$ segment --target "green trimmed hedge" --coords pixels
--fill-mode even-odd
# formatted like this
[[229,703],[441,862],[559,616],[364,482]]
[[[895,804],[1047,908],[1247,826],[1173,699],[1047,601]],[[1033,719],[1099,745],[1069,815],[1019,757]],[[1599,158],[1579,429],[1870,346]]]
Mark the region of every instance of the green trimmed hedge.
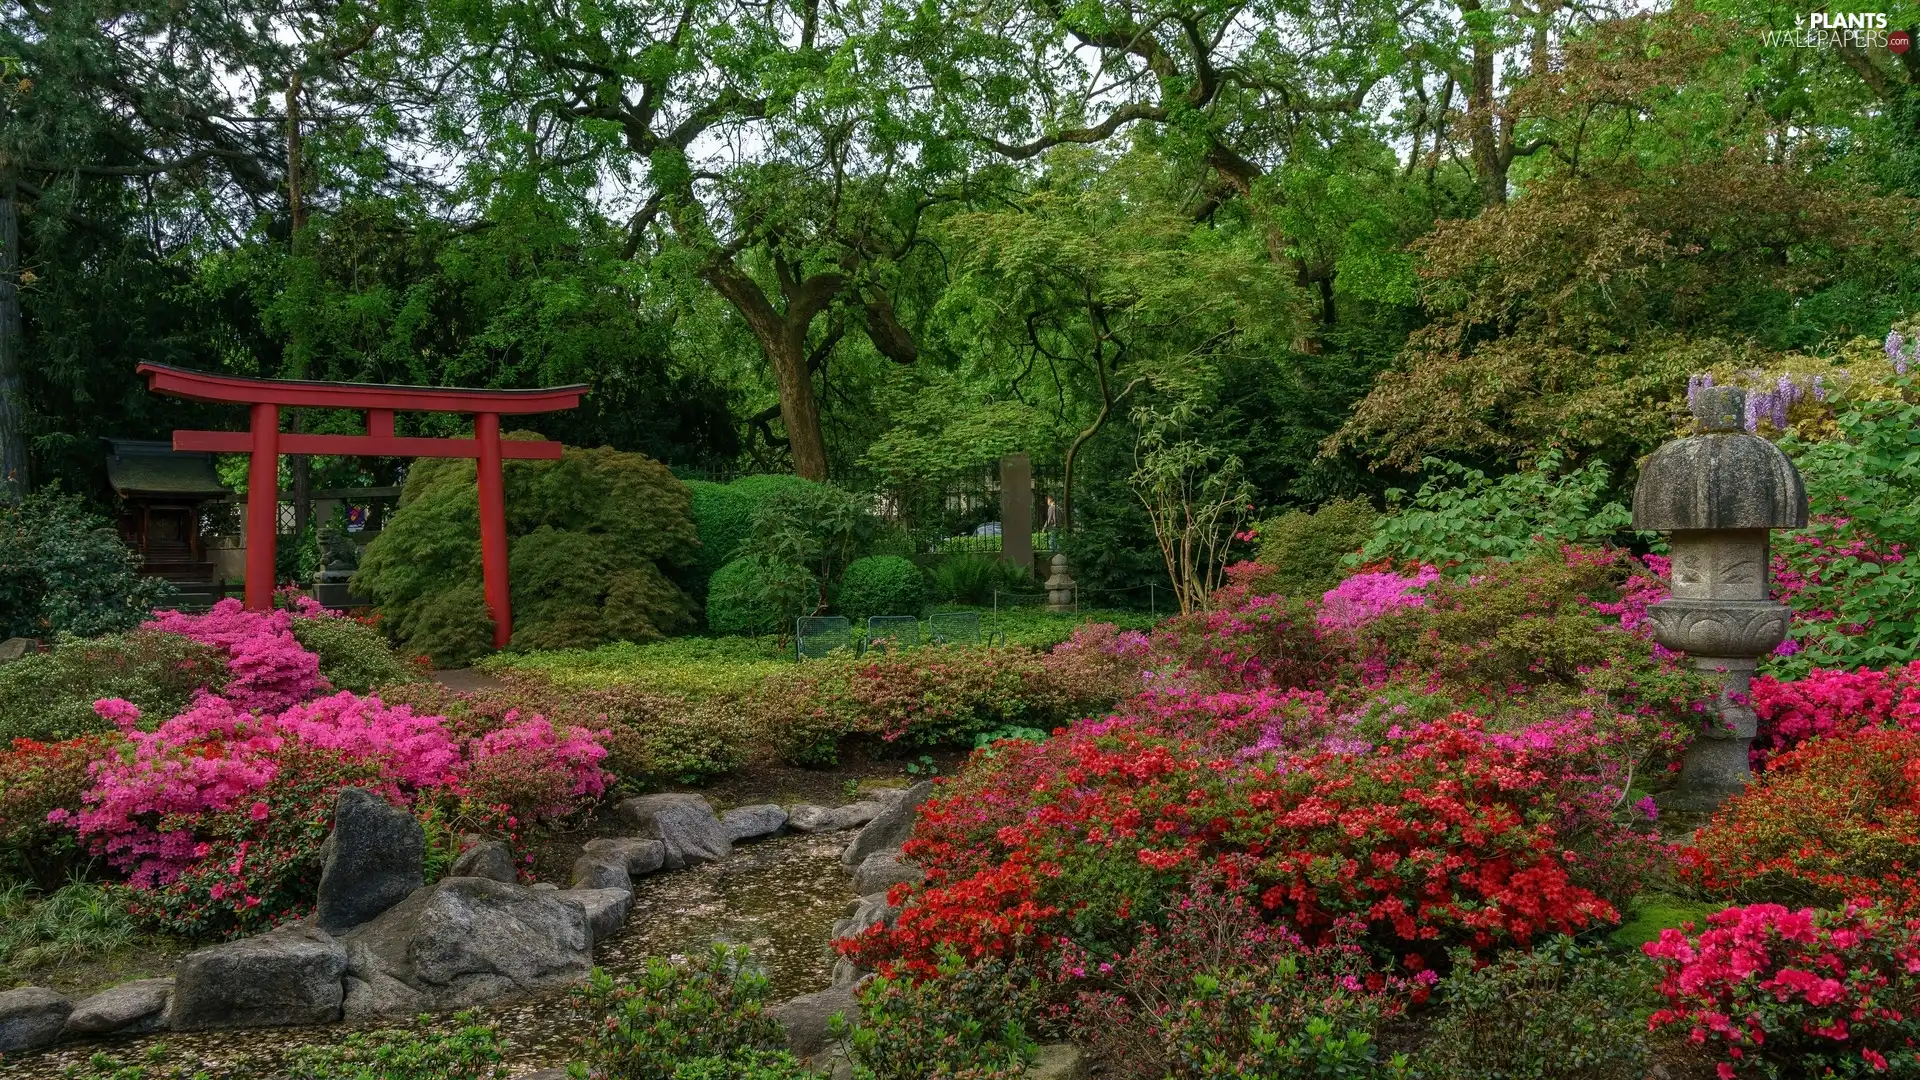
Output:
[[803,491],[813,486],[812,482],[791,474],[771,474],[744,477],[725,484],[694,480],[685,482],[692,495],[691,510],[700,545],[694,556],[691,573],[697,591],[711,589],[710,580],[721,568],[735,559],[741,547],[752,534],[754,521],[762,502],[782,491]]
[[858,559],[849,565],[840,584],[834,607],[857,622],[872,616],[897,615],[918,615],[927,598],[928,585],[925,573],[909,559],[896,555],[879,555]]
[[102,698],[122,698],[140,707],[144,719],[154,724],[185,710],[198,687],[219,691],[229,678],[224,651],[176,634],[146,630],[89,639],[64,641],[51,651],[32,655],[0,667],[0,748],[19,738],[55,741],[113,728],[93,711],[93,701]]

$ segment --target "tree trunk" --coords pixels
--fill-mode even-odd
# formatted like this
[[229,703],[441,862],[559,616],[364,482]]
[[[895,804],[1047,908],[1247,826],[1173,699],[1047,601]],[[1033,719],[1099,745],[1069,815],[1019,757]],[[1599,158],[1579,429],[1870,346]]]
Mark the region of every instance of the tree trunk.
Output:
[[1484,206],[1493,207],[1506,203],[1507,167],[1500,150],[1494,97],[1497,50],[1491,32],[1474,24],[1485,17],[1480,0],[1460,0],[1459,9],[1468,21],[1472,50],[1468,111],[1471,151]]
[[17,503],[31,486],[25,434],[25,410],[20,362],[23,327],[18,289],[20,270],[17,193],[10,179],[0,189],[0,500]]
[[[290,78],[285,100],[290,237],[290,254],[297,258],[303,249],[302,234],[308,222],[303,185],[303,146],[300,109],[300,96],[303,80],[297,70]],[[312,521],[311,460],[309,455],[293,455],[289,462],[294,510],[294,543],[300,543]],[[298,368],[294,375],[305,375],[306,359],[300,340],[301,332],[297,328],[294,355]],[[304,429],[304,411],[296,409],[290,429],[297,432]]]
[[828,482],[828,468],[817,402],[807,364],[804,341],[805,327],[801,325],[796,332],[780,334],[777,343],[762,342],[774,370],[781,407],[781,414],[796,474],[803,478],[822,483]]
[[844,282],[837,274],[823,274],[798,282],[782,276],[786,312],[777,312],[757,282],[728,263],[712,267],[705,275],[715,288],[746,320],[775,374],[781,414],[796,475],[821,483],[828,482],[828,465],[806,349],[807,332],[815,316],[826,309]]

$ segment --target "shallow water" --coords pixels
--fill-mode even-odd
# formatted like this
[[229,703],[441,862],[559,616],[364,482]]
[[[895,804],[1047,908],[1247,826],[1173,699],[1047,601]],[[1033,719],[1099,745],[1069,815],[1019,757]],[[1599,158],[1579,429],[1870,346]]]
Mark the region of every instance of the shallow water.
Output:
[[[638,975],[649,956],[681,957],[703,951],[714,939],[749,946],[771,981],[770,1001],[827,987],[834,959],[826,946],[832,925],[853,897],[851,881],[838,859],[851,834],[793,835],[739,848],[725,861],[681,872],[657,874],[640,881],[625,931],[596,948],[596,962],[617,979]],[[46,1053],[0,1063],[0,1078],[52,1078],[101,1050],[132,1062],[158,1043],[166,1046],[165,1062],[237,1077],[273,1077],[280,1057],[295,1047],[335,1042],[352,1027],[335,1026],[152,1035],[66,1044]],[[517,1075],[566,1063],[575,1034],[562,992],[478,1010],[508,1041],[507,1056]]]

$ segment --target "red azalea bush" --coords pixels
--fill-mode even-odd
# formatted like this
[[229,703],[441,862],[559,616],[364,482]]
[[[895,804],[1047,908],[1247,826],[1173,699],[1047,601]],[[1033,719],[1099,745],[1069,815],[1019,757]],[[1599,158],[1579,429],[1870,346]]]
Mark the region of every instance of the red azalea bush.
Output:
[[1342,924],[1360,928],[1376,954],[1418,970],[1442,959],[1451,945],[1485,950],[1618,918],[1612,904],[1572,879],[1583,859],[1549,822],[1577,794],[1557,782],[1563,772],[1552,753],[1488,736],[1477,718],[1463,715],[1390,734],[1384,743],[1360,754],[1318,750],[1242,758],[1223,745],[1134,716],[1081,724],[1041,746],[1000,746],[924,807],[909,853],[929,871],[893,927],[876,927],[841,947],[867,964],[931,972],[943,948],[978,958],[1048,950],[1068,941],[1098,956],[1128,949],[1142,920],[1156,920],[1202,874],[1217,874],[1227,892],[1256,898],[1269,917],[1284,919],[1311,947],[1325,943]]
[[89,765],[113,752],[115,740],[100,736],[87,736],[56,743],[44,743],[24,739],[14,740],[11,750],[0,753],[0,870],[29,877],[43,888],[55,888],[64,883],[78,849],[71,831],[49,821],[49,815],[76,810],[89,783]]
[[1746,789],[1725,802],[1682,854],[1683,873],[1705,890],[1752,900],[1770,899],[1833,905],[1862,895],[1910,909],[1920,880],[1915,852],[1920,850],[1920,732],[1895,727],[1818,738],[1774,758]]
[[1656,567],[1612,552],[1568,548],[1555,556],[1493,566],[1470,582],[1384,568],[1333,594],[1334,609],[1255,594],[1245,573],[1214,597],[1217,606],[1123,642],[1116,633],[1099,645],[1139,671],[1143,689],[1110,717],[1077,721],[1043,745],[1005,743],[977,756],[922,812],[909,851],[929,872],[923,887],[897,889],[898,919],[839,945],[864,964],[925,976],[948,950],[976,959],[1083,953],[1103,963],[1125,955],[1205,876],[1316,950],[1346,931],[1383,971],[1419,972],[1445,963],[1454,945],[1479,953],[1616,920],[1619,905],[1667,869],[1666,846],[1628,826],[1631,780],[1684,746],[1702,711],[1708,687],[1648,640],[1644,607],[1661,593]]
[[1661,964],[1666,1007],[1651,1015],[1651,1028],[1685,1028],[1691,1041],[1717,1050],[1722,1059],[1715,1067],[1721,1080],[1749,1075],[1861,1076],[1879,1073],[1914,1076],[1920,1064],[1920,920],[1896,918],[1876,909],[1851,904],[1839,911],[1792,910],[1774,903],[1718,911],[1697,938],[1686,930],[1668,929],[1642,949]]

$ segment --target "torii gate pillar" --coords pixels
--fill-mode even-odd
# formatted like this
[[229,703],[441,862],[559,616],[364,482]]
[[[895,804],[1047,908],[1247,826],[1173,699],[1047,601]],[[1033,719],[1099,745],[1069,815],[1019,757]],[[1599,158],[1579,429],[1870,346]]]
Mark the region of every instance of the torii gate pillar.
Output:
[[[562,445],[543,441],[503,441],[500,436],[500,417],[576,408],[587,387],[578,385],[534,390],[487,390],[260,379],[224,376],[155,364],[141,364],[136,370],[147,377],[151,391],[197,401],[249,405],[248,432],[174,431],[174,449],[249,454],[249,492],[245,525],[247,547],[245,606],[260,611],[272,607],[278,522],[278,462],[280,453],[399,457],[463,457],[476,459],[479,521],[485,599],[493,619],[495,647],[504,647],[512,635],[502,466],[504,459],[558,460]],[[367,412],[366,435],[314,435],[279,432],[280,409],[286,406],[362,410]],[[474,438],[400,438],[395,435],[396,411],[450,412],[473,415]]]

